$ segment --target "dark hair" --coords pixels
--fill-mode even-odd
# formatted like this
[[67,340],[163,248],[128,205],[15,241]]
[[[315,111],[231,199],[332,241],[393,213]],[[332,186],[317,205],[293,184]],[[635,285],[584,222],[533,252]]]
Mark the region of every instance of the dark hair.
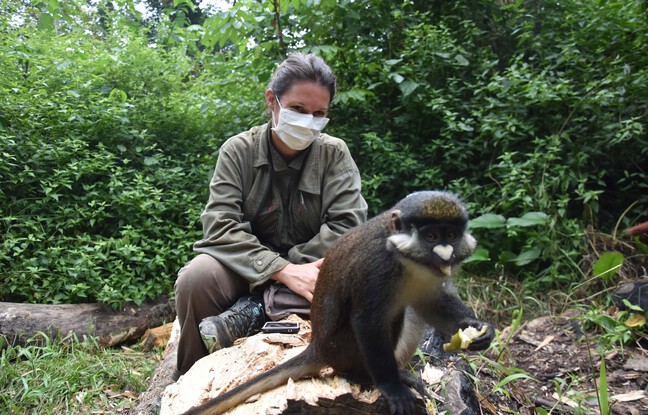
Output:
[[330,67],[326,64],[322,58],[313,54],[294,53],[288,56],[276,69],[267,87],[272,89],[278,98],[282,96],[295,82],[306,81],[316,82],[330,91],[330,103],[333,99],[336,91],[336,79]]

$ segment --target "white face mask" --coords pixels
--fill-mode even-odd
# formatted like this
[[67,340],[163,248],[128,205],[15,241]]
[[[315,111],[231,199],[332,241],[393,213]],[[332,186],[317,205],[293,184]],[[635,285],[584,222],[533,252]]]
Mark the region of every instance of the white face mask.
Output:
[[[321,131],[328,123],[329,119],[324,117],[315,117],[311,114],[303,114],[287,109],[282,108],[277,97],[277,102],[280,108],[277,125],[272,128],[277,134],[283,143],[293,150],[304,150],[314,142],[319,136]],[[274,113],[273,115],[273,126],[274,124]]]

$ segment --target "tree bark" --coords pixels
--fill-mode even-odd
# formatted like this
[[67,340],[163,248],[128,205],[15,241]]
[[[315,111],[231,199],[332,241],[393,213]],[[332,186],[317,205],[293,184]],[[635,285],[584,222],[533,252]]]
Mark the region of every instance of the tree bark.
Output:
[[51,305],[12,303],[0,302],[0,335],[4,336],[11,345],[23,345],[39,333],[44,333],[50,338],[64,338],[71,334],[79,338],[86,336],[95,336],[99,344],[103,346],[112,346],[125,342],[140,339],[147,329],[175,320],[175,303],[163,297],[153,302],[148,302],[141,305],[130,304],[120,310],[115,311],[107,304],[55,304]]

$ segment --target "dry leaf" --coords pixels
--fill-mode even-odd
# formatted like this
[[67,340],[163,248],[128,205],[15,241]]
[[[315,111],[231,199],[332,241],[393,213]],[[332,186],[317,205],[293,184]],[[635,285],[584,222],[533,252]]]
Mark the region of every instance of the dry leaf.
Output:
[[627,393],[615,395],[614,394],[610,399],[618,402],[629,402],[639,400],[644,398],[647,396],[645,391],[639,390],[635,390],[637,391],[632,391]]
[[551,395],[555,400],[573,408],[577,408],[578,406],[578,402],[577,404],[574,400],[570,399],[566,396],[560,396],[556,393],[555,392]]
[[421,379],[429,385],[434,385],[441,382],[441,380],[444,374],[443,370],[433,367],[427,362],[421,374]]
[[548,336],[546,336],[544,340],[538,345],[534,351],[537,351],[541,349],[547,345],[548,344],[552,342],[555,337],[556,336],[550,335]]
[[644,315],[633,315],[626,320],[625,325],[629,327],[638,327],[642,326],[646,323],[646,319]]

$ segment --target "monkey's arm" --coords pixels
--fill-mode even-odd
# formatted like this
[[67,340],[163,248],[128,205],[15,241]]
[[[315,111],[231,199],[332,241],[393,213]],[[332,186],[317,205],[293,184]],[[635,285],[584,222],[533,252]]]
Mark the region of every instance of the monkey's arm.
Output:
[[472,310],[466,306],[458,296],[451,285],[450,288],[442,292],[438,300],[426,306],[416,307],[417,310],[426,321],[429,324],[442,333],[445,337],[449,337],[460,329],[464,329],[471,326],[479,330],[485,325],[487,326],[486,332],[479,337],[474,339],[468,348],[470,350],[482,350],[487,348],[490,344],[494,337],[495,333],[492,323],[477,319]]

